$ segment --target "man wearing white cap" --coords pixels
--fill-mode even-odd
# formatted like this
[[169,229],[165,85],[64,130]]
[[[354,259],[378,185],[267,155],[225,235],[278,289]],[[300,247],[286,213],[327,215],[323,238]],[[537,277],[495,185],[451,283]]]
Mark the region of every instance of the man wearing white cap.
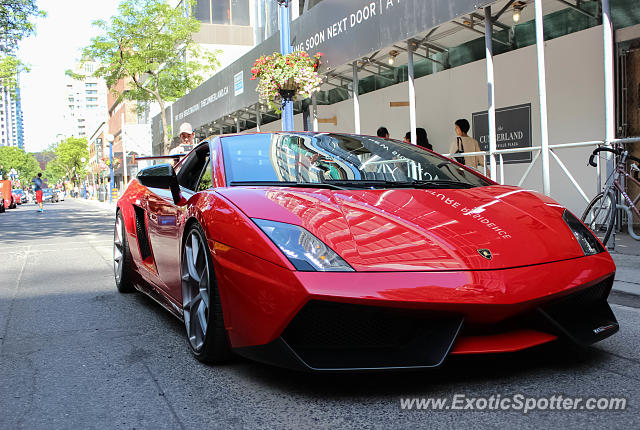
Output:
[[179,131],[180,141],[180,145],[190,145],[190,148],[194,143],[194,138],[195,134],[190,123],[185,122],[180,125]]

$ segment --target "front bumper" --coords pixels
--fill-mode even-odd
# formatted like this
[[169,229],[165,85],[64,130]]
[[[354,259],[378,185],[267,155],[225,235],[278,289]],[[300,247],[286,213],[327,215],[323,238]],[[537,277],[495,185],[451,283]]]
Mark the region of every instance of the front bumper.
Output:
[[615,267],[609,255],[605,254],[533,266],[492,271],[340,273],[294,272],[239,251],[230,249],[223,254],[219,253],[214,257],[227,328],[232,346],[237,353],[267,363],[304,370],[348,370],[434,367],[440,365],[449,354],[466,354],[517,351],[561,338],[567,338],[579,344],[591,344],[617,332],[618,325],[606,301],[612,285]]

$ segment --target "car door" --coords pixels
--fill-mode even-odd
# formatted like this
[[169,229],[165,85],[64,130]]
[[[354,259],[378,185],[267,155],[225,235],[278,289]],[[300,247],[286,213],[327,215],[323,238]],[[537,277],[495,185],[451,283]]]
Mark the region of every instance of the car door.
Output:
[[[170,190],[151,189],[147,202],[148,214],[149,237],[158,274],[167,293],[174,299],[179,302],[181,298],[180,263],[181,246],[179,236],[184,213],[188,205],[175,205]],[[178,168],[177,177],[182,196],[188,201],[211,176],[210,149],[207,141],[192,151],[183,161]]]

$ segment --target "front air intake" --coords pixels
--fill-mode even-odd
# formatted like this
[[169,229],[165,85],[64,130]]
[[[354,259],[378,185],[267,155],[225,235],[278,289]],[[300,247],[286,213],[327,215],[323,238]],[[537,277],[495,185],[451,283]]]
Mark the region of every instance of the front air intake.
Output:
[[317,369],[366,369],[402,367],[431,367],[440,365],[451,348],[462,323],[462,316],[454,314],[419,310],[409,310],[319,301],[311,301],[302,308],[283,333],[282,338],[289,346],[309,367]]

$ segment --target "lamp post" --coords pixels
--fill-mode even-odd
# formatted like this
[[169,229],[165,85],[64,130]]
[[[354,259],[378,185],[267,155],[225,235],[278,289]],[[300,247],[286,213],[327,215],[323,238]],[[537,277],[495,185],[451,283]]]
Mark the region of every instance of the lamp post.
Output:
[[107,134],[105,137],[107,141],[109,144],[110,174],[109,193],[109,202],[112,203],[112,195],[114,179],[113,158],[113,142],[115,138],[112,134]]
[[84,157],[81,158],[82,165],[82,169],[81,176],[83,192],[83,196],[86,200],[87,195],[85,194],[87,193],[86,188],[85,168],[85,166],[86,158]]
[[[289,8],[288,10],[289,0],[276,0],[279,6],[279,19],[280,41],[280,50],[282,55],[286,55],[292,53],[292,48],[290,44],[290,31]],[[294,127],[293,116],[293,103],[291,99],[283,99],[282,114],[282,131],[293,131]]]

